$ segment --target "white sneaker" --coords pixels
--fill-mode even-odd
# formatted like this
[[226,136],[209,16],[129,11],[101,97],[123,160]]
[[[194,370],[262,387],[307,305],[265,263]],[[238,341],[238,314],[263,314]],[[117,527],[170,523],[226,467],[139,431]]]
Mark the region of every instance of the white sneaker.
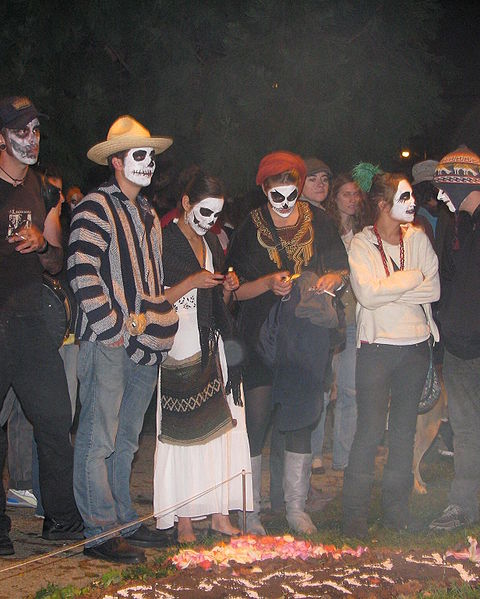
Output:
[[8,507],[18,507],[37,508],[37,500],[35,496],[31,490],[25,490],[9,489],[8,491],[6,503]]
[[439,454],[444,457],[452,457],[454,456],[454,452],[446,449],[443,449],[439,448],[438,451]]

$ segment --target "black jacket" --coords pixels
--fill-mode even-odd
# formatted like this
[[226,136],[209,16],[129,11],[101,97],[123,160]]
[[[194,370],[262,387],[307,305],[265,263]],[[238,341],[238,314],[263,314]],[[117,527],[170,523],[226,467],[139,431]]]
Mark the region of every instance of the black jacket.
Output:
[[455,221],[447,232],[440,275],[442,288],[438,317],[446,349],[454,355],[462,359],[472,359],[480,357],[480,205],[472,215],[464,211],[460,211],[456,217]]

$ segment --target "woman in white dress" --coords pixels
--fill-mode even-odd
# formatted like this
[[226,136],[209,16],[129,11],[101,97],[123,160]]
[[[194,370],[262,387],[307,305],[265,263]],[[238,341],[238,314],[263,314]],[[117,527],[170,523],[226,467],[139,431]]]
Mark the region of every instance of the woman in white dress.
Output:
[[154,474],[154,507],[158,529],[170,528],[176,522],[179,543],[196,541],[191,519],[211,515],[211,529],[230,536],[240,533],[230,522],[229,511],[243,509],[242,471],[247,472],[247,509],[252,509],[249,447],[245,424],[239,365],[227,364],[222,340],[232,334],[232,321],[226,305],[232,293],[239,285],[237,275],[232,271],[222,275],[224,255],[216,235],[209,232],[224,206],[222,183],[198,170],[188,184],[182,197],[182,211],[178,220],[172,222],[163,230],[163,253],[165,296],[174,305],[179,317],[179,328],[172,348],[159,373],[157,420],[158,433]]

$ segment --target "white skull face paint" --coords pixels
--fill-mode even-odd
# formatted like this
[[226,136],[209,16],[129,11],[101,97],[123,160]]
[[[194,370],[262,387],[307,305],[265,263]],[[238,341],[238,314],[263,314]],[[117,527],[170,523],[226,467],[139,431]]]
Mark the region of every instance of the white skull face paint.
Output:
[[298,188],[294,185],[284,185],[280,186],[277,186],[269,190],[267,196],[272,209],[281,217],[286,218],[291,214],[293,210],[298,197]]
[[38,118],[31,120],[23,129],[6,129],[6,140],[9,153],[15,157],[20,163],[27,165],[33,165],[38,161],[40,134],[40,124]]
[[124,174],[127,180],[142,187],[147,187],[150,183],[156,166],[154,161],[155,153],[154,149],[150,147],[138,148],[130,149],[125,156],[124,161]]
[[392,218],[401,222],[413,222],[415,215],[415,200],[413,195],[413,191],[407,180],[401,180],[398,185],[398,187],[393,200],[393,204],[390,213]]
[[451,212],[456,212],[455,207],[447,193],[444,190],[440,189],[439,190],[437,195],[437,199],[445,203]]
[[223,198],[213,198],[208,197],[195,204],[187,214],[187,221],[191,228],[199,235],[203,236],[216,222],[220,213],[222,210],[224,202]]

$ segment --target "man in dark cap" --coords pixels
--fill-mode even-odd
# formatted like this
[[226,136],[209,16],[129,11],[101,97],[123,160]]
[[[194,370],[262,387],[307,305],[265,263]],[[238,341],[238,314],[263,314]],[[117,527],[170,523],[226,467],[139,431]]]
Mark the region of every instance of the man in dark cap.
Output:
[[[38,160],[40,133],[39,112],[27,97],[11,97],[0,100],[0,347],[0,405],[9,388],[13,387],[28,419],[32,422],[38,447],[41,491],[45,510],[45,518],[42,533],[43,538],[51,540],[82,539],[83,525],[75,504],[72,481],[73,471],[73,449],[70,442],[71,411],[63,365],[56,346],[47,329],[42,312],[42,277],[44,269],[53,275],[62,268],[63,250],[55,244],[58,222],[43,198],[40,178],[29,168]],[[14,552],[9,536],[10,520],[5,514],[5,492],[0,484],[0,555],[8,555]],[[6,450],[6,432],[0,429],[0,472],[3,467]]]
[[[302,193],[301,199],[306,201],[315,208],[325,211],[326,207],[326,201],[330,191],[330,187],[333,175],[329,166],[322,160],[316,157],[305,158],[305,163],[307,170],[307,174]],[[322,457],[325,429],[326,412],[330,399],[329,393],[324,393],[324,405],[321,418],[316,428],[312,433],[312,473],[317,474],[321,474],[325,472],[322,461]],[[312,486],[310,494],[309,500],[313,500],[315,493]]]
[[439,188],[438,199],[444,201],[455,215],[455,221],[446,235],[442,262],[440,271],[442,291],[438,315],[445,347],[443,374],[448,397],[449,418],[454,434],[454,463],[455,475],[451,485],[448,505],[440,516],[429,525],[431,530],[448,531],[474,523],[479,520],[478,495],[480,480],[480,314],[478,308],[480,301],[480,157],[465,146],[444,156],[437,166],[432,183]]

